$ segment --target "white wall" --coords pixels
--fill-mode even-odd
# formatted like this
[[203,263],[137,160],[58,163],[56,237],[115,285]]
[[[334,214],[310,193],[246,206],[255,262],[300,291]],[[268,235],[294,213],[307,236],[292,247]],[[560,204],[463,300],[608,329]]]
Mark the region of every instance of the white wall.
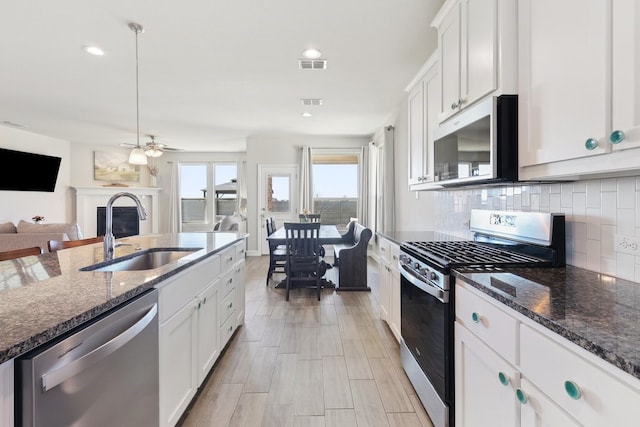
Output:
[[[66,141],[50,138],[10,127],[0,126],[0,147],[15,150],[60,157],[62,158],[61,164],[54,192],[6,191],[0,191],[0,223],[11,221],[16,224],[21,220],[31,221],[32,217],[36,215],[44,216],[47,223],[72,221],[71,209],[72,203],[72,195],[69,189],[70,181],[70,144]],[[15,167],[15,165],[7,165],[3,164],[2,167]],[[37,169],[31,172],[38,174]]]

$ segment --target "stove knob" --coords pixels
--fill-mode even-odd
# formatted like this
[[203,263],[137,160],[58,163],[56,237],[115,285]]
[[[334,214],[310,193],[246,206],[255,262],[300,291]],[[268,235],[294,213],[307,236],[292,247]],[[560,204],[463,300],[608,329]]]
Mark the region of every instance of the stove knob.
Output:
[[434,272],[430,272],[428,276],[430,280],[435,280],[433,281],[437,280],[438,277],[436,273]]
[[417,270],[421,269],[420,268],[420,264],[417,262],[415,262],[413,268]]

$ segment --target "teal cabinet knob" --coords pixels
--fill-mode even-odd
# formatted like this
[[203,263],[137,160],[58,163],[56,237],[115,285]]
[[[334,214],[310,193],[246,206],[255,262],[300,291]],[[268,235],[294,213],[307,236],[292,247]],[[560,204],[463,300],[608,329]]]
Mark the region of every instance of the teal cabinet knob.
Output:
[[528,399],[525,393],[519,388],[517,389],[516,390],[516,396],[518,400],[521,404],[526,404],[528,401]]
[[570,380],[566,380],[564,383],[564,387],[566,392],[572,399],[577,400],[581,398],[581,391],[577,384],[574,382]]
[[585,148],[588,150],[593,150],[598,146],[598,142],[597,139],[593,138],[590,138],[585,141]]
[[505,386],[507,386],[509,383],[509,377],[504,373],[503,372],[499,372],[498,374],[498,378],[501,384]]
[[617,144],[623,141],[625,137],[625,133],[620,130],[616,130],[611,133],[609,139],[612,144]]
[[480,319],[480,315],[478,313],[474,312],[473,312],[471,316],[473,322],[475,323],[479,323]]

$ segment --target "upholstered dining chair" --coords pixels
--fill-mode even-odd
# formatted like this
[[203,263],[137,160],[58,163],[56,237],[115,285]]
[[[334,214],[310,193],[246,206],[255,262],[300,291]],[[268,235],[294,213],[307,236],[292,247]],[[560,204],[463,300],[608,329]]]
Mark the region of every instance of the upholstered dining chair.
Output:
[[320,246],[318,242],[320,223],[284,223],[287,249],[286,254],[285,270],[286,276],[286,300],[288,301],[292,281],[298,282],[314,282],[317,290],[317,299],[320,300],[322,275],[321,268]]
[[0,252],[0,261],[10,260],[22,257],[42,254],[42,248],[38,246],[34,246],[36,247],[31,247],[27,248],[19,249],[4,251]]
[[49,240],[47,243],[49,252],[52,252],[63,249],[81,246],[96,243],[100,243],[104,242],[104,236],[97,236],[97,237],[75,240],[62,241],[58,240]]
[[[274,272],[278,272],[285,273],[286,249],[286,245],[277,245],[268,241],[269,251],[269,268],[266,281],[266,285],[268,286]],[[276,230],[275,221],[271,216],[266,219],[266,227],[267,235],[271,235]]]

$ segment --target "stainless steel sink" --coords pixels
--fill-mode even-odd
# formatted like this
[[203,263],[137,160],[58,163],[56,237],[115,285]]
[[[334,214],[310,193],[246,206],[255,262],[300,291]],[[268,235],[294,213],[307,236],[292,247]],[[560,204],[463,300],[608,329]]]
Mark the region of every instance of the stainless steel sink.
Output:
[[148,270],[157,268],[178,260],[203,248],[171,248],[167,249],[161,248],[155,248],[146,250],[130,255],[80,268],[80,271],[129,271]]

